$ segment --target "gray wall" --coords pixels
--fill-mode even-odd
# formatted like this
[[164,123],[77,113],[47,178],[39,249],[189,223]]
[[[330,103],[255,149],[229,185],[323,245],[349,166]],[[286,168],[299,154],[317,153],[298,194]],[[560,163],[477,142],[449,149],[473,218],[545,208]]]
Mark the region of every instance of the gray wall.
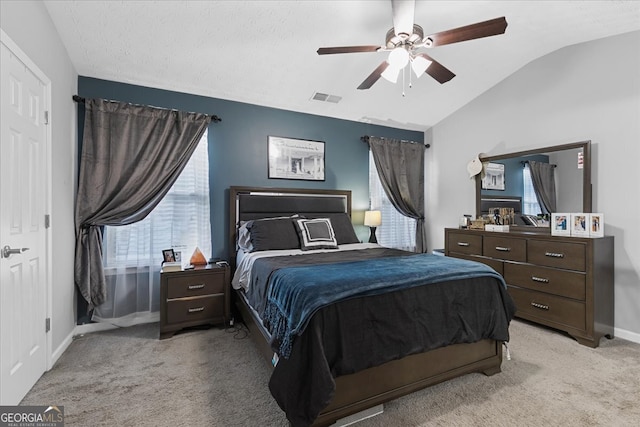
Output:
[[61,254],[52,265],[52,304],[50,313],[52,321],[52,352],[55,360],[70,342],[71,336],[75,325],[73,259],[75,245],[74,212],[75,178],[76,174],[75,155],[77,143],[75,128],[76,117],[75,106],[71,99],[76,90],[77,74],[57,33],[43,3],[39,1],[2,1],[0,3],[0,26],[7,34],[47,76],[52,81],[51,121],[52,139],[51,143],[52,151],[51,237],[54,254]]
[[640,158],[640,31],[564,48],[533,61],[429,130],[425,141],[432,144],[427,157],[428,176],[427,207],[430,236],[429,247],[444,247],[443,228],[456,226],[459,215],[473,212],[474,184],[466,172],[466,164],[480,152],[493,155],[585,140],[592,140],[593,211],[604,213],[606,234],[615,236],[615,320],[616,334],[640,342],[640,228],[637,221],[640,208],[640,168],[637,163]]

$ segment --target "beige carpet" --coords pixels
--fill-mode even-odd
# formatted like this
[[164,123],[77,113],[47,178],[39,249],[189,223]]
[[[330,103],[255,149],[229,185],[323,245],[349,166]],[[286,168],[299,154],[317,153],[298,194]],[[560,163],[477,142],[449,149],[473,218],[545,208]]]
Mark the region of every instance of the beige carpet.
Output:
[[[242,332],[217,329],[201,330],[179,334],[168,340],[158,341],[158,324],[149,324],[77,337],[53,368],[42,377],[21,403],[25,405],[64,405],[66,426],[288,426],[287,421],[267,389],[269,367]],[[502,373],[489,377],[479,374],[472,374],[440,384],[386,404],[384,414],[358,423],[358,427],[385,426],[640,426],[640,345],[619,339],[603,339],[598,349],[583,347],[565,334],[515,320],[511,326],[511,360],[504,360]]]

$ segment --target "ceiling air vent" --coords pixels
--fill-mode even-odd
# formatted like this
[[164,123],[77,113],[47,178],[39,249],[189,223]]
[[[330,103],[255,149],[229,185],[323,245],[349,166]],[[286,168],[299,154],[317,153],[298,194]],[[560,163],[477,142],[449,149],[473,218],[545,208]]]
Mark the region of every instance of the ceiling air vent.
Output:
[[311,99],[313,100],[326,102],[337,103],[342,99],[342,97],[334,95],[324,94],[326,93],[315,92],[317,93],[314,93]]

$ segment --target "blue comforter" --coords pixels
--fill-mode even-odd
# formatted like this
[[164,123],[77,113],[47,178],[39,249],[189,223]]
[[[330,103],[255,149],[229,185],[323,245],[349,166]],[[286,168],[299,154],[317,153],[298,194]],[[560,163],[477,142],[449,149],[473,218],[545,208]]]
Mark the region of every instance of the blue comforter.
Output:
[[427,254],[414,255],[312,266],[305,266],[284,268],[274,271],[271,276],[266,309],[263,319],[272,335],[272,341],[276,343],[281,357],[289,358],[294,337],[302,333],[314,313],[321,308],[337,301],[357,297],[380,294],[401,289],[453,280],[484,276],[490,276],[499,279],[506,288],[503,278],[491,268],[481,263]]

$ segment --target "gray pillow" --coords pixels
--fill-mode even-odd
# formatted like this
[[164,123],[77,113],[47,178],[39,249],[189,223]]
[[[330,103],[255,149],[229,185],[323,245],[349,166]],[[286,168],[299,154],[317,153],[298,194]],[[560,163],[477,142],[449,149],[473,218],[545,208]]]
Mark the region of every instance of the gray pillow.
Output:
[[345,244],[360,243],[352,224],[349,215],[346,213],[332,213],[334,214],[314,215],[304,215],[308,218],[329,218],[338,244],[339,245]]

